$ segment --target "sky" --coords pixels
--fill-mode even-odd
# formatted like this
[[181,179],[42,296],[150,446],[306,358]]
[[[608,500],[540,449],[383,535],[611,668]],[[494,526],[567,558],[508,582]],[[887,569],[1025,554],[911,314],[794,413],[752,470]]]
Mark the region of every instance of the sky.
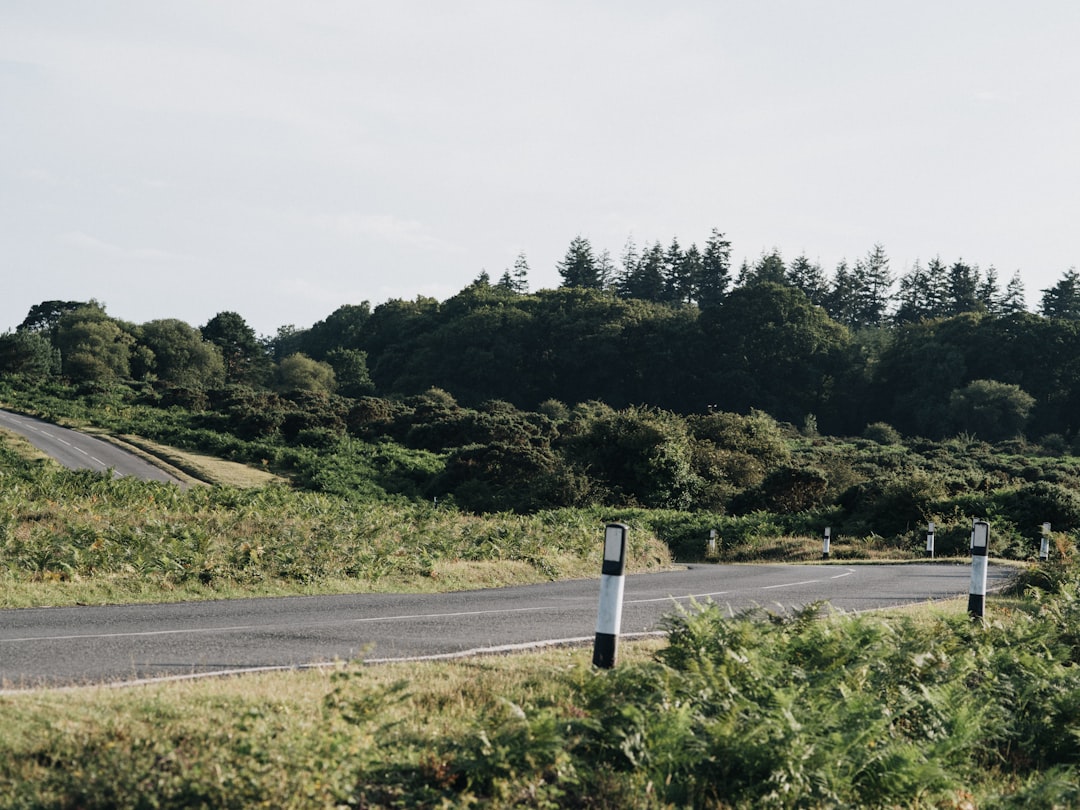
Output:
[[17,327],[32,306],[46,300],[98,300],[113,317],[136,323],[175,317],[199,327],[221,311],[238,311],[260,336],[312,325],[343,305],[428,295],[444,301],[486,271],[495,280],[524,253],[531,289],[558,287],[557,263],[579,234],[618,261],[627,243],[702,245],[716,228],[731,240],[736,265],[776,249],[788,260],[804,254],[828,273],[883,244],[895,277],[935,257],[995,268],[1002,286],[1019,271],[1030,307],[1080,259],[1080,4],[1072,0],[881,0],[289,0],[0,0],[0,332]]

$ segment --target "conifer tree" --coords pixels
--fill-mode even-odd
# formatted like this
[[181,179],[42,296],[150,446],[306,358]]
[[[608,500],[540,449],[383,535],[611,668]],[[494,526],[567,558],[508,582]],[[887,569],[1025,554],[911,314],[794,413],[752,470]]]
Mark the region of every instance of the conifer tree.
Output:
[[952,315],[979,310],[978,288],[979,284],[979,271],[977,266],[968,265],[961,259],[952,265],[948,272],[946,310],[944,314]]
[[854,274],[856,307],[856,326],[877,326],[883,324],[891,299],[891,289],[893,281],[889,267],[889,260],[882,245],[878,243],[873,247],[864,260],[857,262]]
[[718,229],[713,229],[702,253],[700,271],[695,284],[697,301],[700,307],[707,308],[718,306],[727,295],[730,285],[730,262],[731,244]]
[[1000,310],[1002,315],[1008,315],[1015,314],[1026,311],[1026,298],[1024,286],[1020,276],[1019,271],[1015,271],[1007,285],[1003,296],[1001,302]]
[[685,255],[678,242],[677,238],[673,238],[664,255],[662,270],[664,282],[664,289],[663,300],[668,303],[681,303],[688,302],[692,297],[692,280],[687,270]]
[[898,306],[892,320],[898,324],[915,323],[923,319],[934,317],[939,310],[940,304],[929,269],[925,268],[917,259],[912,268],[899,279],[899,290],[897,296]]
[[596,258],[591,245],[588,239],[578,235],[572,241],[563,260],[557,264],[557,269],[563,280],[562,286],[592,289],[601,289],[603,285],[599,277]]
[[949,270],[938,255],[927,264],[928,300],[931,304],[929,317],[941,317],[950,314],[949,299]]
[[524,252],[519,252],[516,258],[512,269],[505,270],[497,285],[502,288],[518,294],[526,294],[528,290],[528,277],[529,266]]
[[857,287],[855,275],[849,267],[846,260],[841,260],[834,273],[831,286],[825,301],[825,308],[830,317],[837,322],[850,327],[858,324]]
[[787,273],[788,283],[802,291],[812,303],[820,306],[824,304],[828,293],[828,284],[820,264],[811,262],[803,253],[789,264]]
[[1041,301],[1040,312],[1044,317],[1075,321],[1080,319],[1080,275],[1075,268],[1070,268],[1054,286],[1044,290]]
[[631,235],[626,241],[621,258],[621,267],[616,274],[613,285],[616,293],[619,297],[626,298],[634,297],[630,293],[633,283],[633,278],[637,271],[640,260],[640,256],[635,243]]
[[976,296],[978,302],[988,313],[996,315],[1001,312],[1002,297],[998,285],[996,269],[991,265],[986,271],[979,282]]

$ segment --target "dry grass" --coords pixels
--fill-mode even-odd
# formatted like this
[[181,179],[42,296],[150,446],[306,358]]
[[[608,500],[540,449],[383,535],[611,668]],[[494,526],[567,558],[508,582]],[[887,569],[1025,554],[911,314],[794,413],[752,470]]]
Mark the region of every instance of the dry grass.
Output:
[[266,470],[209,456],[184,451],[131,435],[125,435],[119,438],[106,436],[102,437],[132,452],[161,467],[187,483],[202,483],[243,488],[259,487],[277,483],[287,483],[285,479]]

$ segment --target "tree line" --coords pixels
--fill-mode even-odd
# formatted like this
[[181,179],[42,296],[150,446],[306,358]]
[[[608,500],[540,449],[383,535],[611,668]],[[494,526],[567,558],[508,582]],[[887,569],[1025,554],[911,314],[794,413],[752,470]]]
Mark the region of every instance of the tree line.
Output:
[[530,293],[524,254],[494,284],[486,273],[445,302],[429,298],[343,305],[309,328],[281,327],[274,336],[259,338],[239,313],[223,311],[198,328],[173,318],[134,325],[111,317],[100,302],[48,301],[33,306],[17,329],[0,336],[0,372],[99,384],[133,380],[202,391],[232,385],[279,392],[301,391],[395,398],[442,388],[466,406],[497,400],[531,411],[546,403],[604,402],[612,407],[651,406],[683,414],[763,411],[782,421],[830,433],[857,435],[869,424],[883,422],[906,434],[939,438],[965,431],[994,441],[1016,435],[1077,437],[1080,417],[1080,276],[1072,269],[1043,294],[1039,314],[1026,312],[1018,276],[1001,291],[994,273],[961,262],[917,264],[894,283],[886,253],[879,244],[851,266],[842,261],[830,278],[804,255],[787,264],[775,251],[732,272],[730,243],[715,230],[702,247],[656,244],[640,252],[630,243],[618,267],[582,237],[575,237],[558,267],[562,286]]
[[[804,254],[787,263],[777,249],[764,254],[755,262],[744,260],[736,272],[731,265],[731,243],[715,228],[700,250],[695,243],[684,249],[676,237],[665,247],[659,241],[641,251],[629,240],[617,267],[606,250],[597,252],[586,237],[576,236],[557,267],[563,286],[605,290],[619,297],[673,304],[695,304],[705,309],[721,303],[731,289],[759,282],[772,282],[801,290],[811,302],[824,308],[833,320],[853,328],[916,322],[925,318],[945,317],[975,310],[1003,316],[1026,310],[1024,285],[1017,271],[1002,289],[994,266],[984,270],[961,259],[949,264],[937,256],[924,266],[920,261],[896,279],[883,245],[877,244],[854,264],[842,259],[831,275]],[[1080,299],[1077,272],[1070,270],[1058,285],[1044,292],[1042,310],[1053,317],[1080,317]],[[523,257],[519,256],[513,277],[505,274],[498,284],[519,291]]]

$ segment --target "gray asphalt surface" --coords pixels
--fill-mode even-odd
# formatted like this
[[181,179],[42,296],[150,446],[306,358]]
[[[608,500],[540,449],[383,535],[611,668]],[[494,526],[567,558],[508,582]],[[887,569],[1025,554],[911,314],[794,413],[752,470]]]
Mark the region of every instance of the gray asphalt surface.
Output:
[[[578,580],[539,585],[435,595],[380,594],[240,600],[180,604],[0,610],[0,688],[13,689],[204,675],[269,668],[290,668],[360,658],[371,662],[466,655],[545,643],[591,643],[595,630],[599,593],[599,580]],[[627,576],[622,623],[622,635],[658,631],[676,605],[712,600],[734,612],[757,605],[780,613],[823,599],[842,611],[856,611],[967,595],[971,566],[950,564],[838,566],[834,565],[698,565],[670,572]],[[990,591],[1003,586],[1014,574],[1011,569],[990,565],[988,579]]]
[[69,469],[87,469],[99,472],[111,471],[115,477],[134,476],[144,479],[181,484],[178,479],[140,457],[105,441],[34,418],[0,410],[0,427],[22,435],[32,444]]

